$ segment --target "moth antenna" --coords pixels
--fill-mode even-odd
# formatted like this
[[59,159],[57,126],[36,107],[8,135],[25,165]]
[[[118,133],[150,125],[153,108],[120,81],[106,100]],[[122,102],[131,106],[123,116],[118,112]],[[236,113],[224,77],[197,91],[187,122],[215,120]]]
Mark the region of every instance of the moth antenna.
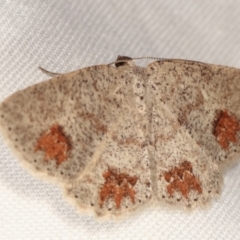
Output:
[[132,58],[132,60],[140,60],[145,59],[158,60],[165,60],[165,58],[149,57],[148,56],[146,57],[142,57]]
[[149,57],[138,57],[134,58],[126,57],[121,58],[123,59],[119,59],[119,58],[115,61],[108,64],[106,65],[111,65],[115,64],[116,65],[117,63],[121,63],[128,62],[134,60],[141,60],[145,59],[156,60],[162,61],[167,59],[163,58]]
[[62,73],[59,73],[51,72],[41,67],[38,67],[43,73],[51,77],[56,77],[54,76],[62,75]]

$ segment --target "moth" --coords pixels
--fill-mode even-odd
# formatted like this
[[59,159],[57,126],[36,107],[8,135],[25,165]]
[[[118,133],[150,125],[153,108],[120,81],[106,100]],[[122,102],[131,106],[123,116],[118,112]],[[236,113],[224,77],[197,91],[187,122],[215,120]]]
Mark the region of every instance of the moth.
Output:
[[60,74],[48,80],[14,93],[0,104],[0,133],[19,161],[34,174],[58,184],[62,189],[67,197],[81,212],[86,211],[99,217],[116,218],[127,215],[152,204],[170,206],[175,206],[181,209],[189,209],[202,208],[221,193],[223,169],[240,157],[240,69],[185,60],[160,59],[144,67],[136,66],[134,59],[120,56],[114,64],[92,66],[65,74]]

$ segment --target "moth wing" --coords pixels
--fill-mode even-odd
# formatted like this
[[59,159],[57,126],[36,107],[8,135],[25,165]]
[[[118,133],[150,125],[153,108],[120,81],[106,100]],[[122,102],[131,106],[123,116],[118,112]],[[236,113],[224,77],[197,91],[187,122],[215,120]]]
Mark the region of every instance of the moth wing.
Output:
[[152,122],[150,136],[152,144],[152,148],[151,152],[155,162],[155,168],[152,173],[155,177],[154,191],[160,204],[182,208],[200,208],[209,203],[212,199],[220,194],[222,182],[222,178],[221,173],[217,164],[213,162],[191,138],[184,128],[175,119],[171,112],[163,106],[157,104],[153,107]]
[[[13,94],[0,105],[0,131],[21,162],[35,173],[41,173],[46,176],[61,182],[67,196],[79,209],[93,212],[98,216],[119,216],[124,213],[133,211],[150,201],[152,196],[150,174],[145,128],[147,119],[137,108],[134,88],[135,74],[129,69],[104,66],[95,66],[57,77]],[[67,151],[54,154],[56,149],[66,149],[66,142],[69,143]]]
[[14,94],[1,103],[0,108],[0,131],[5,140],[21,162],[34,173],[42,174],[44,176],[62,182],[70,181],[81,175],[87,165],[91,162],[94,155],[102,141],[104,135],[114,122],[116,116],[110,113],[106,105],[106,96],[112,91],[116,90],[117,74],[117,69],[109,66],[100,65],[61,75],[46,81],[27,88]]
[[[151,87],[158,101],[164,104],[175,116],[180,125],[184,127],[195,143],[200,146],[206,155],[213,161],[220,165],[223,163],[229,163],[238,158],[240,154],[240,110],[239,106],[240,102],[240,70],[234,68],[182,60],[166,60],[164,61],[154,62],[147,67],[147,71],[150,77]],[[222,125],[230,123],[230,128],[225,127],[222,131]]]
[[139,131],[139,129],[132,129],[126,133],[124,133],[123,128],[118,127],[118,135],[119,139],[110,135],[105,136],[102,147],[101,147],[95,160],[85,173],[71,184],[65,186],[65,195],[77,208],[81,212],[85,212],[93,214],[98,217],[111,218],[117,218],[122,217],[134,212],[144,206],[150,203],[153,197],[151,179],[151,171],[149,167],[150,164],[148,154],[148,150],[146,146],[144,148],[145,139]]
[[[180,120],[181,115],[185,108],[190,103],[182,100],[187,99],[188,95],[182,96],[185,92],[181,86],[193,88],[188,93],[202,91],[195,86],[191,86],[191,78],[184,75],[188,75],[178,62],[171,63],[167,62],[156,62],[147,67],[147,71],[149,88],[149,96],[152,96],[151,104],[152,108],[150,116],[149,138],[151,143],[151,153],[156,165],[153,173],[155,180],[154,192],[156,193],[157,199],[161,204],[167,204],[171,206],[193,208],[204,206],[214,197],[219,195],[222,179],[218,165],[213,160],[210,154],[205,153],[205,149],[190,135],[185,122],[183,124]],[[197,108],[202,107],[199,105],[195,110],[195,116],[197,116]],[[178,81],[180,81],[182,85],[178,87]],[[199,116],[199,119],[203,120],[203,116]],[[186,112],[189,114],[192,112]],[[186,118],[188,119],[187,113]]]
[[126,65],[126,69],[120,75],[122,79],[116,82],[116,86],[117,90],[106,96],[107,101],[106,108],[111,110],[114,114],[115,118],[109,119],[109,124],[115,123],[112,127],[109,127],[94,157],[94,161],[88,167],[84,174],[71,184],[65,186],[65,194],[76,207],[81,211],[85,211],[93,213],[99,217],[105,217],[116,218],[124,216],[137,210],[151,202],[153,198],[151,175],[151,162],[149,158],[148,143],[146,137],[146,132],[147,120],[144,101],[140,101],[139,93],[142,93],[144,100],[146,96],[144,88],[139,90],[138,85],[144,86],[141,73],[139,76],[134,74],[134,68],[130,68]]

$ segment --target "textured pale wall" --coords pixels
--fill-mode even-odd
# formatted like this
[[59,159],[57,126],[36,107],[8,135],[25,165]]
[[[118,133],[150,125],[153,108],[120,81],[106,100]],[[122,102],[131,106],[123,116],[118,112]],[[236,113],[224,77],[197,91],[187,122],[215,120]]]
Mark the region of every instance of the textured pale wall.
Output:
[[[0,101],[15,91],[47,78],[37,69],[39,65],[52,71],[59,72],[67,72],[81,67],[113,61],[118,54],[132,56],[148,56],[189,59],[218,64],[240,67],[240,60],[239,56],[240,48],[240,2],[219,0],[171,1],[154,0],[132,1],[107,0],[75,1],[8,1],[2,0],[0,6]],[[225,183],[222,196],[218,201],[213,202],[212,207],[205,211],[200,211],[187,215],[180,212],[146,210],[137,216],[119,223],[97,223],[92,217],[77,214],[73,208],[62,199],[61,191],[56,187],[36,179],[20,167],[18,162],[12,155],[0,137],[0,239],[104,239],[108,238],[113,239],[240,239],[240,180],[239,176],[240,164],[234,165],[224,176]]]

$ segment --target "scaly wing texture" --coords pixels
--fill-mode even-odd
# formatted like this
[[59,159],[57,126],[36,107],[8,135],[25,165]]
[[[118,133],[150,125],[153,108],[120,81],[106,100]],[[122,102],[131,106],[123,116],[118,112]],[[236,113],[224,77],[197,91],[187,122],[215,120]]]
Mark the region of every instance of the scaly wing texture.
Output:
[[114,127],[110,128],[105,135],[98,153],[95,160],[82,177],[78,179],[71,185],[67,187],[65,193],[78,208],[93,212],[98,216],[116,216],[114,217],[123,216],[150,202],[152,198],[152,190],[150,162],[148,154],[148,145],[146,140],[147,122],[146,114],[147,112],[145,100],[146,98],[146,88],[144,83],[143,74],[138,67],[131,67],[127,66],[121,70],[120,79],[116,79],[115,85],[111,92],[105,95],[105,102],[106,108],[113,113],[114,112],[115,119],[109,119],[108,115],[105,116],[109,121],[114,123]]
[[130,69],[121,68],[117,69],[110,66],[94,66],[71,73],[62,75],[13,94],[0,105],[0,131],[20,160],[23,163],[35,173],[39,173],[60,183],[65,190],[67,196],[82,210],[88,210],[102,216],[107,214],[116,216],[128,211],[132,211],[148,201],[152,196],[148,155],[146,139],[146,106],[140,97],[145,95],[145,87],[133,87],[143,81]]
[[158,101],[165,105],[168,109],[175,117],[179,124],[185,128],[197,145],[201,147],[211,160],[215,162],[220,166],[225,163],[230,163],[240,155],[240,110],[239,106],[240,102],[240,69],[201,63],[181,60],[169,60],[152,63],[147,68],[148,73],[151,75],[150,80],[155,96],[158,96]]
[[[149,91],[154,98],[152,103],[151,126],[150,137],[152,150],[156,164],[155,173],[156,185],[154,188],[159,202],[165,202],[176,205],[183,205],[190,208],[198,207],[204,205],[214,196],[219,195],[222,178],[220,168],[223,162],[230,162],[236,154],[240,152],[239,143],[239,126],[240,112],[238,108],[240,101],[239,93],[240,71],[236,69],[187,61],[170,60],[152,63],[147,67],[147,71],[149,83]],[[228,146],[224,149],[223,142],[220,137],[227,137]],[[216,133],[216,128],[220,129],[219,137]],[[221,135],[221,131],[226,134]]]
[[[36,173],[41,173],[56,180],[65,182],[75,178],[84,171],[86,166],[94,156],[110,123],[108,119],[104,117],[108,114],[108,110],[102,100],[115,80],[114,77],[116,73],[114,68],[103,66],[92,67],[71,73],[62,75],[52,79],[35,85],[14,94],[4,101],[0,106],[0,131],[19,158],[19,160]],[[107,81],[105,75],[110,75]]]
[[162,204],[192,208],[203,206],[211,199],[219,194],[222,180],[221,167],[224,163],[232,162],[239,154],[240,87],[239,80],[240,70],[195,62],[174,60],[151,63],[147,68],[136,67],[131,61],[116,68],[105,65],[96,66],[65,74],[13,94],[0,105],[0,131],[20,161],[34,173],[40,174],[59,183],[69,200],[81,211],[87,211],[102,217],[117,217],[126,215],[156,200]]
[[159,97],[155,95],[155,104],[153,105],[151,131],[150,130],[151,146],[151,152],[155,167],[152,173],[154,180],[155,178],[154,192],[156,193],[157,199],[161,205],[167,203],[168,206],[194,208],[203,206],[220,193],[220,188],[222,181],[218,166],[212,161],[192,139],[183,127],[178,122],[174,115],[159,101]]

